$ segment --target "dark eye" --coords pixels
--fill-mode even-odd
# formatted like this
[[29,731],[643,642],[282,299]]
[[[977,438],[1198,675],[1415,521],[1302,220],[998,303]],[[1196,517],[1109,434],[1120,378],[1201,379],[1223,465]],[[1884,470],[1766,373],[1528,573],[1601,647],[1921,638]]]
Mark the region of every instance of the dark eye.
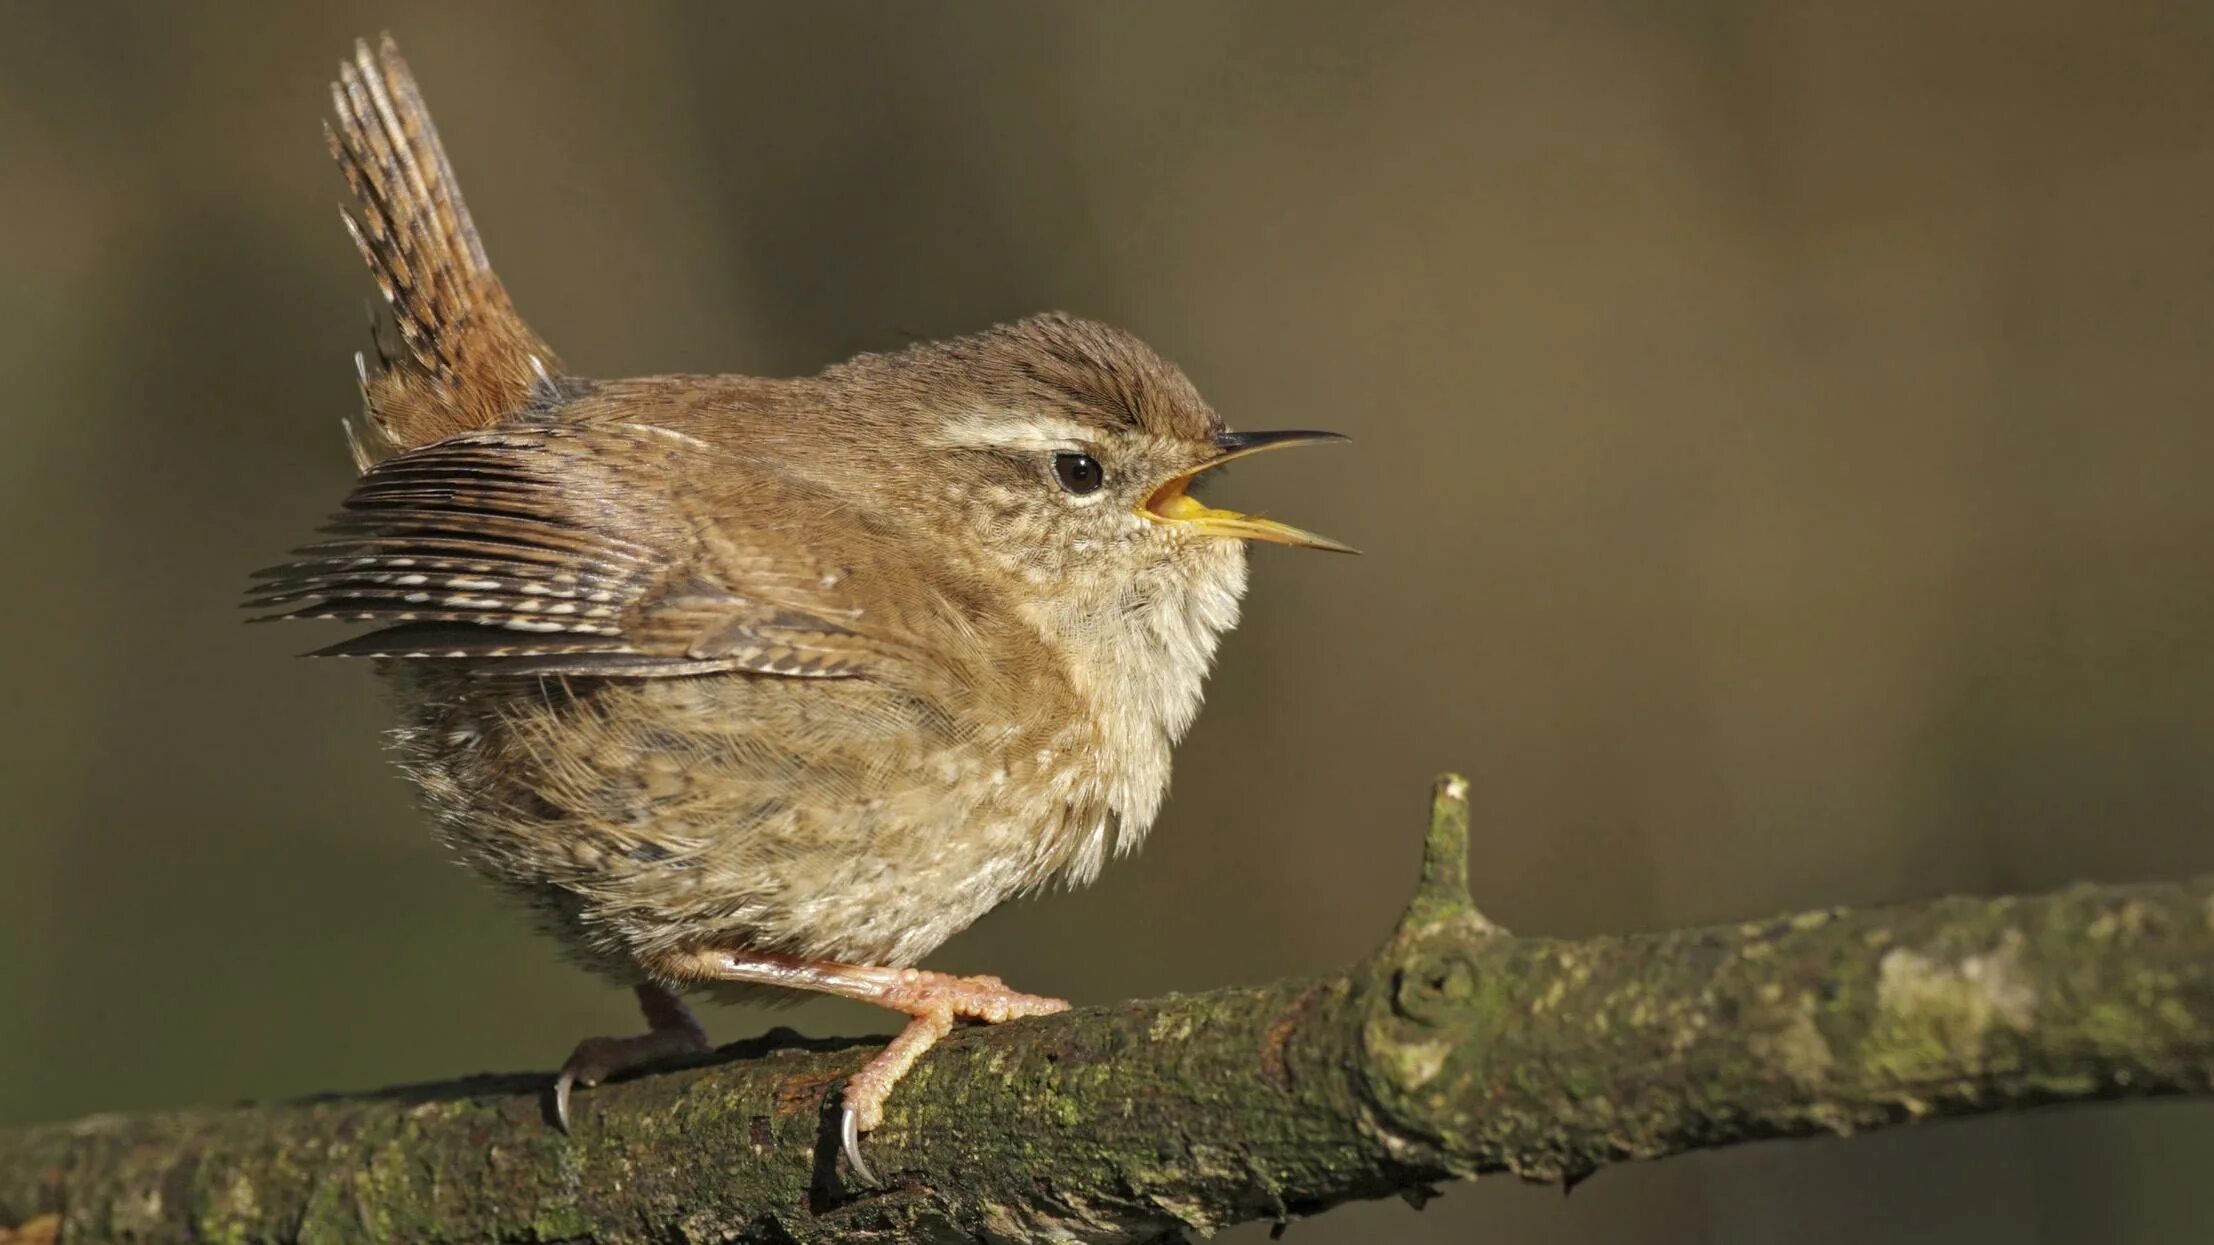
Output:
[[1103,469],[1096,459],[1087,454],[1064,452],[1056,455],[1053,464],[1055,474],[1062,487],[1071,494],[1084,495],[1096,492],[1104,483]]

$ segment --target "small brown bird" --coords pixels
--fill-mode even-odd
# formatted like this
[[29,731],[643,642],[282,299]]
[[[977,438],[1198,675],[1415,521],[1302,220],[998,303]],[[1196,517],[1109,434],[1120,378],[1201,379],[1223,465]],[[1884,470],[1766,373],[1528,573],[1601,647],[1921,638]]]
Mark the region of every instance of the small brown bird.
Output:
[[367,414],[348,434],[362,477],[321,541],[263,573],[252,603],[283,617],[381,624],[321,654],[375,657],[399,694],[399,750],[446,839],[471,865],[526,899],[583,963],[635,988],[649,1031],[581,1042],[556,1081],[556,1112],[566,1127],[571,1088],[663,1056],[707,1047],[679,994],[813,991],[867,1001],[911,1016],[905,1030],[844,1088],[842,1142],[856,1173],[869,1178],[856,1144],[901,1076],[958,1018],[994,1022],[1064,1010],[1065,1002],[910,966],[1000,902],[1055,882],[1082,883],[1141,841],[1163,802],[1174,743],[1192,722],[1219,637],[1237,621],[1249,539],[1328,549],[1344,546],[1272,521],[1207,507],[1188,491],[1199,472],[1258,450],[1337,438],[1316,432],[1230,433],[1179,371],[1125,332],[1059,313],[836,365],[808,378],[672,376],[606,381],[571,377],[515,311],[487,260],[415,84],[390,39],[341,66],[329,143],[358,203],[344,219],[388,302],[400,341],[360,370]]

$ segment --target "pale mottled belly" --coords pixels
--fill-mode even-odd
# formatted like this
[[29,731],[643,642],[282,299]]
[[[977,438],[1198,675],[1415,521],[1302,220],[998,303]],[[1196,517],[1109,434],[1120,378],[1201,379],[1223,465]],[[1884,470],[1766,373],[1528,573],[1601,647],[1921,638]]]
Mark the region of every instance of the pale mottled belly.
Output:
[[393,670],[410,685],[399,748],[449,844],[478,871],[523,895],[587,965],[630,979],[661,950],[721,944],[850,962],[909,965],[1011,895],[1041,882],[1089,849],[1109,821],[1082,779],[1083,749],[1015,723],[978,727],[899,691],[857,682],[804,682],[740,675],[645,681],[478,680],[435,670]]

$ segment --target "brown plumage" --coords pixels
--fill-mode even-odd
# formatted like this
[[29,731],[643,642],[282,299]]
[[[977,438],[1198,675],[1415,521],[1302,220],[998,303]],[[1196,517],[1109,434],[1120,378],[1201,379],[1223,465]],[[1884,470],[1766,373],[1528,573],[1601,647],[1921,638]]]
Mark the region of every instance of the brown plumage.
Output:
[[378,658],[401,702],[400,751],[447,840],[483,873],[525,897],[583,962],[638,989],[651,1032],[580,1045],[557,1087],[564,1120],[569,1086],[706,1040],[673,991],[815,990],[873,1001],[914,1016],[908,1030],[845,1091],[848,1156],[899,1076],[955,1018],[1012,1019],[1064,1004],[908,967],[1000,901],[1055,881],[1082,882],[1143,838],[1165,795],[1171,746],[1193,719],[1218,637],[1236,621],[1248,539],[1339,548],[1293,528],[1201,505],[1186,490],[1193,475],[1228,458],[1325,434],[1231,434],[1177,370],[1125,332],[1054,314],[784,380],[688,376],[597,382],[564,376],[493,277],[414,84],[389,40],[342,68],[332,146],[360,204],[348,222],[391,306],[405,350],[365,382],[370,439],[361,480],[320,541],[261,574],[252,603],[277,617],[377,624],[322,653]]

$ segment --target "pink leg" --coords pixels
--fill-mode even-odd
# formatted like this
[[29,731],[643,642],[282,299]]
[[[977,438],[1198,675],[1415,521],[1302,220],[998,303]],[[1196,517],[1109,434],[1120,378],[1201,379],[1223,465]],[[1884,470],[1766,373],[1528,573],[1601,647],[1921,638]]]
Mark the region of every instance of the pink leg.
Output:
[[865,1002],[911,1016],[910,1022],[879,1055],[849,1079],[842,1098],[841,1138],[849,1164],[864,1180],[875,1180],[859,1151],[858,1134],[880,1124],[886,1099],[915,1062],[962,1018],[992,1023],[1068,1010],[1066,1001],[1012,991],[996,976],[962,977],[930,971],[840,964],[748,951],[700,951],[673,956],[657,967],[674,977],[739,982],[823,993]]
[[638,1002],[649,1027],[647,1033],[623,1038],[595,1037],[581,1041],[566,1062],[555,1084],[556,1120],[565,1132],[569,1129],[571,1091],[574,1086],[591,1086],[619,1072],[671,1056],[702,1053],[710,1049],[705,1031],[677,995],[657,984],[647,983],[634,987]]

